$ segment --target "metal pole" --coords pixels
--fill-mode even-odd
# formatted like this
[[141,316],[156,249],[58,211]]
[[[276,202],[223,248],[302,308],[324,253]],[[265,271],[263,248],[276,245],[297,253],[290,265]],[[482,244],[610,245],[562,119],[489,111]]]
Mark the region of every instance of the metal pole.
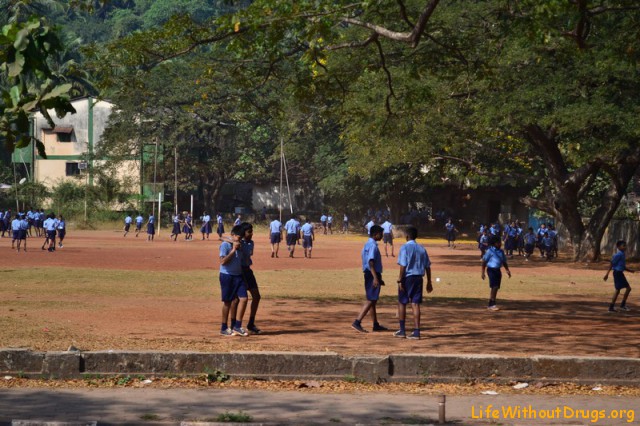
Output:
[[160,217],[161,213],[161,200],[162,194],[160,191],[158,194],[158,206],[157,225],[157,233],[158,237],[160,235],[161,221]]
[[178,166],[177,157],[177,147],[174,147],[174,205],[175,215],[178,215],[178,193],[177,180]]
[[282,222],[282,203],[283,181],[284,159],[283,152],[284,154],[283,147],[283,141],[281,138],[281,142],[280,147],[281,147],[280,158],[280,181],[279,202],[279,210],[280,222]]
[[[157,189],[156,187],[157,171],[157,160],[158,142],[156,137],[155,139],[154,162],[154,177],[153,192],[151,193],[155,193]],[[153,201],[152,212],[156,211],[155,210],[155,197],[153,197]]]
[[290,209],[291,214],[293,214],[293,209],[292,200],[288,176],[286,157],[286,156],[283,150],[282,154],[284,165],[285,176],[287,185],[288,197],[289,197]]
[[15,161],[13,161],[14,181],[15,192],[16,200],[16,214],[20,212],[18,194],[18,190],[17,175]]
[[439,417],[438,424],[442,424],[446,423],[446,415],[445,411],[446,407],[445,408],[446,400],[446,395],[439,395],[438,399]]
[[192,216],[192,225],[193,223],[193,213],[194,197],[192,193],[191,198],[190,209],[190,213]]

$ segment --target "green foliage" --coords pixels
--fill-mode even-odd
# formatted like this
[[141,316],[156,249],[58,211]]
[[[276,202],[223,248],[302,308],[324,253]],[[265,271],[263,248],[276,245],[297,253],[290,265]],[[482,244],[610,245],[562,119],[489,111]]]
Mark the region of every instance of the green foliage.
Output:
[[207,384],[212,383],[222,383],[226,382],[230,380],[230,376],[223,372],[217,369],[213,370],[209,368],[205,368],[205,381]]
[[216,421],[219,422],[243,423],[249,423],[253,420],[252,416],[242,411],[237,412],[239,413],[230,412],[226,412],[221,414],[216,417]]

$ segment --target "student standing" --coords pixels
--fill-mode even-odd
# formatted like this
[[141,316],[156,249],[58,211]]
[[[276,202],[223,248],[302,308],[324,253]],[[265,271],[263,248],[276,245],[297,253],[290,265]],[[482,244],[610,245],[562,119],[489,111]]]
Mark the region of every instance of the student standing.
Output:
[[301,230],[303,239],[303,246],[305,258],[311,258],[312,250],[313,246],[313,242],[315,238],[313,226],[310,222],[310,218],[306,218],[306,223],[302,226]]
[[455,239],[456,229],[454,224],[453,224],[451,219],[448,219],[447,223],[445,224],[446,234],[446,238],[448,243],[448,247],[453,248],[455,248]]
[[299,238],[298,231],[298,225],[294,215],[292,215],[289,221],[286,222],[284,226],[286,233],[286,238],[287,248],[289,252],[289,257],[293,258],[296,245]]
[[146,241],[152,241],[154,240],[155,232],[155,218],[153,214],[153,213],[149,216],[147,224],[147,230],[148,240]]
[[[424,247],[416,243],[418,233],[415,227],[411,226],[406,229],[406,237],[407,243],[400,248],[397,265],[400,265],[398,284],[398,306],[399,330],[394,333],[395,337],[414,339],[420,339],[420,321],[421,319],[420,306],[422,302],[423,290],[423,277],[426,273],[427,279],[427,293],[431,293],[433,290],[431,279],[431,264],[427,252]],[[414,328],[412,333],[407,337],[405,329],[406,309],[407,303],[411,303],[414,320]]]
[[327,217],[323,212],[320,218],[320,221],[323,228],[323,234],[326,235],[327,233]]
[[631,290],[631,288],[624,274],[625,271],[632,273],[635,272],[626,267],[626,253],[627,246],[625,240],[619,240],[616,244],[617,251],[613,256],[611,260],[610,265],[603,279],[607,282],[610,271],[613,270],[614,284],[614,294],[608,310],[608,312],[616,312],[615,306],[616,300],[621,290],[626,289],[620,305],[620,310],[625,311],[631,310],[626,305],[627,299]]
[[500,288],[502,276],[501,269],[503,266],[508,275],[511,279],[511,273],[507,263],[507,259],[505,254],[501,248],[501,241],[499,236],[495,235],[490,237],[489,247],[482,260],[482,280],[484,280],[487,274],[489,278],[490,294],[488,310],[493,311],[499,310],[496,304],[497,293]]
[[63,249],[63,240],[65,239],[66,233],[66,222],[63,215],[60,215],[60,217],[57,223],[58,246],[58,247]]
[[11,222],[12,244],[12,249],[16,248],[15,243],[17,240],[17,250],[19,253],[21,246],[21,224],[20,215],[16,214],[15,218]]
[[223,235],[225,231],[224,230],[223,218],[221,213],[218,213],[217,216],[217,234],[220,240],[222,239],[222,235]]
[[194,237],[192,236],[193,232],[193,228],[192,217],[190,213],[191,212],[184,211],[183,213],[185,217],[184,221],[183,230],[183,231],[185,235],[185,240],[190,240]]
[[373,216],[372,216],[369,222],[365,224],[365,227],[367,235],[370,235],[372,227],[375,225],[375,220]]
[[178,213],[173,216],[173,227],[172,232],[169,239],[173,239],[174,242],[178,241],[177,240],[178,235],[181,234],[181,221],[182,223],[181,217],[179,213]]
[[327,225],[329,233],[332,235],[333,215],[330,213],[329,214],[327,217]]
[[384,284],[382,277],[383,268],[380,252],[376,243],[382,239],[383,229],[377,225],[372,225],[370,233],[370,237],[363,248],[361,255],[364,278],[364,285],[367,300],[363,306],[360,313],[351,325],[353,329],[359,332],[366,333],[367,331],[362,327],[361,322],[370,310],[373,322],[373,331],[387,331],[387,328],[379,324],[378,320],[376,307],[379,297],[381,288]]
[[537,238],[532,227],[528,227],[528,233],[525,234],[523,238],[524,240],[524,252],[525,260],[528,261],[534,251]]
[[385,252],[385,256],[388,257],[388,245],[392,246],[391,247],[391,257],[395,257],[394,251],[393,240],[393,226],[391,222],[387,218],[381,226],[383,230],[383,240]]
[[[56,237],[56,231],[57,223],[56,218],[54,213],[50,213],[47,218],[43,224],[46,234],[45,245],[47,240],[49,243],[48,251],[51,252],[55,251]],[[44,250],[44,244],[43,247]]]
[[[220,270],[219,277],[221,289],[221,298],[223,303],[222,312],[222,318],[221,335],[226,336],[238,335],[241,336],[248,336],[248,333],[241,327],[242,316],[247,303],[247,288],[242,273],[242,252],[241,247],[242,227],[238,226],[233,228],[231,234],[232,243],[225,241],[221,243],[219,251],[220,265]],[[237,308],[237,312],[232,312],[232,304],[238,298]],[[231,323],[231,327],[228,327],[228,319]],[[240,316],[240,320],[235,319]]]
[[[27,249],[27,235],[29,224],[28,226],[28,221],[27,217],[23,214],[20,218],[20,240],[18,245],[20,248],[20,242],[24,243],[23,244],[23,249],[26,253]],[[55,240],[55,235],[54,238]]]
[[241,225],[242,221],[241,223],[241,216],[242,215],[238,214],[234,222],[234,226],[236,226]]
[[345,213],[344,212],[343,219],[343,226],[342,228],[343,234],[348,232],[349,222],[348,215]]
[[207,240],[209,239],[209,236],[212,230],[210,220],[211,222],[211,218],[210,215],[206,212],[203,213],[202,220],[201,232],[202,234],[202,240],[205,240],[205,235]]
[[278,257],[279,245],[281,241],[282,227],[282,223],[277,219],[275,219],[270,223],[269,228],[270,232],[269,237],[272,251],[271,258]]
[[253,235],[253,226],[249,223],[245,222],[240,224],[243,228],[242,251],[243,255],[242,260],[242,273],[248,292],[251,296],[250,313],[249,321],[247,325],[247,330],[252,334],[260,334],[261,330],[255,325],[255,320],[261,297],[256,278],[251,268],[254,249],[254,243],[252,239]]

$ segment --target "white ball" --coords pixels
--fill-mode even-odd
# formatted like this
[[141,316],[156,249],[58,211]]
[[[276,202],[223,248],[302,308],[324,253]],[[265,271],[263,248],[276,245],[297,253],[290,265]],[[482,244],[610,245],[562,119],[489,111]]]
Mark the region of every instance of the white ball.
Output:
[[440,282],[440,278],[438,278],[440,277],[436,278],[435,282],[436,280],[436,282]]

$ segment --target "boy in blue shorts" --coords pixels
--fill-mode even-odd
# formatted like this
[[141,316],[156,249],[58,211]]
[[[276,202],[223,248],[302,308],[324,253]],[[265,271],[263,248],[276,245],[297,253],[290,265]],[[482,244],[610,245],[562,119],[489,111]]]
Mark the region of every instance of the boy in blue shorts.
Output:
[[365,289],[367,300],[357,318],[352,324],[352,328],[359,332],[366,333],[367,331],[362,327],[361,322],[370,310],[372,314],[373,326],[373,332],[384,331],[389,330],[378,323],[376,307],[381,288],[384,284],[381,274],[383,270],[381,256],[377,244],[382,238],[383,231],[381,227],[377,225],[373,225],[370,230],[370,236],[361,253]]
[[[219,253],[220,263],[220,272],[219,277],[221,289],[221,298],[223,303],[222,314],[222,325],[220,334],[224,336],[231,336],[235,335],[248,336],[248,333],[241,326],[242,317],[246,308],[247,300],[247,287],[242,272],[242,259],[243,257],[241,240],[243,235],[243,230],[241,226],[237,226],[232,229],[231,234],[232,243],[225,241],[220,245]],[[237,298],[237,312],[241,315],[237,315],[232,308]],[[231,327],[228,327],[228,320],[231,319]],[[237,316],[241,320],[234,320]]]
[[627,246],[625,240],[620,240],[616,243],[617,251],[613,256],[611,260],[610,265],[604,277],[604,281],[608,281],[609,272],[613,269],[614,283],[614,294],[608,310],[610,312],[616,312],[615,305],[616,300],[621,290],[626,289],[620,305],[620,310],[625,311],[631,310],[625,305],[630,292],[631,288],[624,274],[625,270],[631,273],[635,272],[626,267],[626,256],[625,254]]
[[508,266],[506,256],[501,247],[501,241],[499,236],[495,235],[491,237],[490,236],[489,247],[482,260],[482,272],[481,276],[484,281],[486,274],[489,278],[490,294],[488,310],[493,311],[498,311],[499,309],[496,304],[497,293],[501,285],[502,274],[501,271],[501,267],[504,267],[507,274],[511,279],[511,273]]
[[311,254],[313,246],[313,242],[315,238],[314,230],[309,218],[307,218],[305,224],[301,228],[303,239],[303,246],[305,258],[311,258]]
[[292,215],[289,221],[285,223],[284,227],[286,231],[286,240],[287,248],[289,252],[289,257],[293,258],[296,245],[299,239],[299,234],[298,223],[294,215]]
[[[400,248],[397,265],[400,265],[399,277],[397,281],[398,285],[398,304],[399,330],[394,333],[394,337],[414,339],[420,339],[420,304],[422,303],[423,287],[423,277],[426,273],[427,279],[427,293],[431,293],[433,290],[431,279],[430,261],[426,250],[420,245],[415,242],[418,232],[415,227],[411,226],[406,229],[406,237],[407,243]],[[410,301],[414,319],[414,328],[412,333],[407,337],[405,330],[406,306]]]
[[137,238],[141,230],[144,220],[143,216],[138,212],[136,212],[136,216],[137,215],[135,220],[136,224],[136,230],[135,228],[136,234],[137,235],[135,235]]
[[528,261],[534,251],[537,239],[537,237],[532,227],[528,227],[528,233],[524,235],[524,244],[525,256],[525,260]]
[[[260,334],[261,330],[255,325],[255,319],[261,298],[256,278],[251,268],[252,262],[251,256],[252,257],[254,250],[254,243],[252,239],[253,235],[253,227],[250,223],[244,222],[240,224],[243,229],[242,250],[243,255],[242,262],[242,274],[247,287],[247,291],[251,294],[252,300],[251,300],[249,321],[247,325],[247,330],[252,334]],[[241,322],[236,321],[236,326],[241,327]]]
[[278,219],[274,219],[269,225],[270,231],[269,235],[272,252],[271,254],[271,258],[278,257],[279,245],[281,241],[282,223]]
[[385,221],[381,226],[383,229],[383,240],[385,252],[385,256],[388,257],[388,245],[392,246],[391,247],[391,257],[395,257],[394,253],[393,238],[393,226],[387,217]]
[[126,237],[129,232],[132,222],[133,221],[129,213],[127,215],[124,220],[124,227],[123,229],[124,233],[123,237]]

